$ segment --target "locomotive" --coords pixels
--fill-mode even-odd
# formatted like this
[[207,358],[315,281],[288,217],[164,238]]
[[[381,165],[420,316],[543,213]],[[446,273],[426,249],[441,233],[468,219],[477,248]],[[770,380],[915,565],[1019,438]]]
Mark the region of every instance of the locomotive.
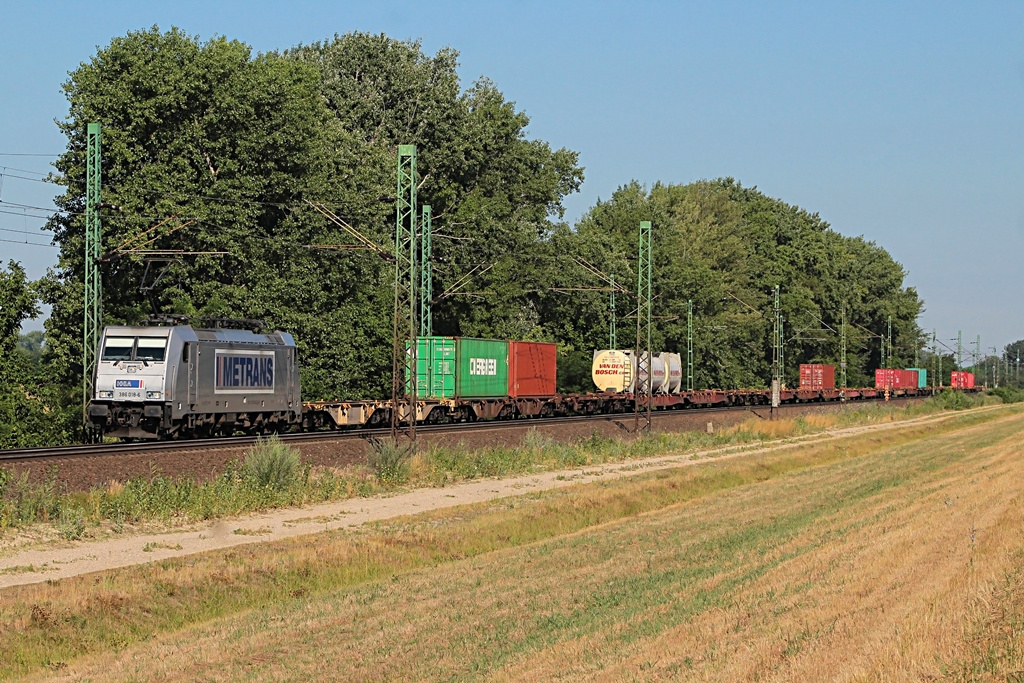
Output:
[[87,412],[92,426],[105,435],[127,438],[177,438],[228,435],[240,430],[252,433],[283,431],[301,423],[302,415],[297,354],[293,336],[279,331],[262,335],[246,329],[198,329],[188,325],[166,326],[106,326],[95,370],[95,390]]

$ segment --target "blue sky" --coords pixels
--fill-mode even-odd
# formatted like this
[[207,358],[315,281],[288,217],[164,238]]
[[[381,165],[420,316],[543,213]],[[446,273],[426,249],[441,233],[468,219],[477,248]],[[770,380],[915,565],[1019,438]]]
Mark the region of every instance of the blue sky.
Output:
[[[0,154],[55,154],[65,145],[52,120],[65,116],[67,105],[60,88],[68,73],[115,37],[140,28],[177,26],[204,39],[218,34],[246,42],[258,51],[281,49],[356,30],[421,40],[428,53],[449,45],[460,51],[464,85],[485,74],[531,118],[530,135],[579,151],[587,173],[582,192],[567,201],[570,221],[628,181],[681,183],[726,175],[818,214],[840,232],[877,241],[902,263],[927,305],[921,325],[949,341],[960,329],[971,341],[979,333],[986,348],[1024,338],[1020,309],[1024,290],[1016,265],[1024,251],[1024,129],[1021,125],[1024,85],[1024,3],[864,2],[417,2],[184,2],[20,3],[4,0],[0,32]],[[0,240],[47,242],[38,219],[23,217],[13,204],[49,206],[53,190],[10,169],[46,172],[49,157],[1,156]],[[55,262],[56,249],[0,241],[0,258],[20,260],[35,278]]]

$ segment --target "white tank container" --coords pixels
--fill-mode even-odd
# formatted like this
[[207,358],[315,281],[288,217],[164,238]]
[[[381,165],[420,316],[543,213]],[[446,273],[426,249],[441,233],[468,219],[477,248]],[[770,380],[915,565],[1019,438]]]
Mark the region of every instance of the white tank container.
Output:
[[[592,379],[599,391],[612,391],[618,393],[632,393],[634,389],[634,379],[637,369],[637,365],[634,350],[600,350],[594,352],[592,367]],[[668,385],[667,381],[666,364],[659,354],[652,358],[652,393],[666,393]]]
[[668,373],[666,372],[667,366],[663,359],[661,354],[653,356],[651,364],[652,373],[651,384],[651,389],[652,393],[667,393],[668,389]]
[[625,392],[630,390],[634,373],[634,365],[632,355],[627,352],[616,350],[596,350],[594,354],[592,365],[592,380],[599,391],[609,391],[617,393]]
[[681,355],[677,353],[665,353],[660,354],[663,362],[667,370],[666,384],[665,393],[670,393],[675,394],[681,391],[683,383],[681,359]]

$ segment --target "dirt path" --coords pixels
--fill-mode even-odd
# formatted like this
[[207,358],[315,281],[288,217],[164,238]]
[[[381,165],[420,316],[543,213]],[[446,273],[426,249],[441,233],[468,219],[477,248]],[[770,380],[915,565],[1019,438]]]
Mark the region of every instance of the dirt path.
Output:
[[296,509],[285,509],[239,518],[218,520],[198,528],[165,533],[132,535],[100,540],[77,542],[68,546],[19,551],[0,559],[0,588],[35,583],[237,546],[311,534],[332,529],[357,527],[366,523],[427,511],[633,475],[637,473],[699,464],[709,458],[723,458],[769,453],[801,443],[853,436],[869,432],[908,428],[947,420],[971,412],[985,412],[1002,408],[994,406],[956,413],[949,413],[896,422],[845,428],[780,441],[764,447],[736,446],[558,471],[501,479],[476,480],[441,488],[419,489],[386,497],[352,499]]

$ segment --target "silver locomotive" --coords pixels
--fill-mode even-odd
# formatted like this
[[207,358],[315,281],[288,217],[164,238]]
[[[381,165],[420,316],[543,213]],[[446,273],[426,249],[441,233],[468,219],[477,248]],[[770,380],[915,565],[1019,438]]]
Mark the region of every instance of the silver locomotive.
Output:
[[87,410],[92,426],[107,436],[135,438],[172,438],[281,431],[301,423],[302,413],[297,356],[293,336],[282,332],[262,334],[236,329],[196,329],[186,324],[166,327],[112,326],[105,328],[95,372],[95,393]]

